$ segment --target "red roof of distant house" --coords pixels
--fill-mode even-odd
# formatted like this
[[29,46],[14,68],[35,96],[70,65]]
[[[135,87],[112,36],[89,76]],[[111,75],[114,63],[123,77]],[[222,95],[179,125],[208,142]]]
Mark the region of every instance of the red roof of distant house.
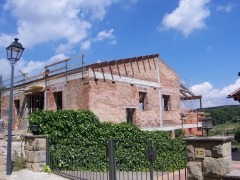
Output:
[[234,98],[235,101],[239,101],[240,103],[240,88],[239,88],[227,96],[227,98]]
[[186,113],[197,112],[195,109],[189,108],[183,108],[185,109],[180,109],[181,114],[182,113]]

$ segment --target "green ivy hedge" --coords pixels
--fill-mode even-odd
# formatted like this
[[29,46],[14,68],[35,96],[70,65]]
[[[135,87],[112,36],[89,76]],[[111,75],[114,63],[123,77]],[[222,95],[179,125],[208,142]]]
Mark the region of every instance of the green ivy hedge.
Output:
[[157,159],[153,165],[155,171],[172,171],[184,168],[186,163],[185,160],[185,143],[179,138],[171,141],[169,132],[159,131],[143,131],[137,126],[130,123],[122,123],[118,124],[108,123],[101,123],[98,118],[89,110],[64,110],[56,112],[48,111],[36,111],[29,116],[29,121],[30,125],[39,124],[40,134],[48,135],[51,140],[51,150],[52,164],[51,168],[57,169],[74,170],[101,171],[106,172],[108,168],[108,159],[106,155],[107,143],[108,139],[114,139],[116,147],[116,165],[118,170],[125,171],[149,171],[149,162],[147,162],[145,156],[149,141],[151,139],[152,146],[157,152]]

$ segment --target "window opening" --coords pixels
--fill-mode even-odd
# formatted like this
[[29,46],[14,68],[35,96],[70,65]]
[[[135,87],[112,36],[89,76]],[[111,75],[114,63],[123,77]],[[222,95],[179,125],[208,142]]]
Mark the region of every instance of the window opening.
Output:
[[126,115],[127,123],[133,123],[134,119],[135,115],[134,117],[135,113],[135,108],[126,108]]
[[16,110],[16,114],[17,116],[20,115],[20,99],[16,99],[18,100],[14,100],[14,102]]
[[54,92],[54,97],[56,105],[57,110],[62,110],[62,91],[58,91],[60,92]]
[[37,92],[39,93],[35,93],[27,95],[27,107],[29,110],[28,109],[29,116],[33,111],[37,111],[41,109],[44,109],[44,96],[43,92]]
[[162,95],[162,100],[163,110],[165,111],[169,111],[170,109],[170,95]]
[[146,94],[148,93],[144,92],[139,92],[139,108],[140,110],[144,110],[145,109],[146,101]]

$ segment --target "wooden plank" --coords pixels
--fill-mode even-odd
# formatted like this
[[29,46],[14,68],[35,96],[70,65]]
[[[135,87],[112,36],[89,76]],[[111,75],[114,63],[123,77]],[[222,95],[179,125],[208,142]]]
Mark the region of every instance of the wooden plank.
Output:
[[191,100],[202,99],[202,96],[194,96],[190,97],[184,97],[183,100]]
[[182,91],[179,92],[186,97],[189,97],[187,94]]
[[108,61],[108,65],[111,66],[115,66],[116,65],[115,60],[111,60],[113,61]]
[[129,63],[130,61],[130,59],[128,58],[126,59],[124,59],[123,62],[125,63]]
[[[22,76],[24,75],[18,75],[20,76],[15,76],[14,79],[17,78],[21,77]],[[11,80],[11,78],[9,79],[4,80],[1,82],[5,82]],[[28,74],[28,73],[27,72],[27,74]]]
[[94,64],[89,65],[90,68],[93,69],[98,69],[100,67],[99,64],[96,63]]
[[123,59],[119,59],[121,60],[117,60],[115,61],[116,65],[119,65],[123,63]]
[[107,67],[108,65],[108,61],[104,62],[103,62],[98,65],[102,67]]
[[142,57],[136,57],[136,62],[141,61],[142,61]]
[[60,64],[64,62],[66,62],[70,60],[70,58],[69,58],[62,60],[49,65],[45,66],[44,68],[46,69],[55,65]]
[[136,57],[132,58],[129,58],[130,62],[135,62],[136,61]]
[[71,60],[77,59],[82,57],[82,55],[77,55],[79,56],[76,56],[72,58],[68,58],[54,63],[46,66],[44,67],[45,69],[55,65],[59,64],[70,61]]

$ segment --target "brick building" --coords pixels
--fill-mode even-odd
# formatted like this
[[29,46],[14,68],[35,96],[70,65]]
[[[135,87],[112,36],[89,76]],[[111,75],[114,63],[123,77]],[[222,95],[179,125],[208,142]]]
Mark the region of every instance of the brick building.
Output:
[[[180,86],[178,76],[165,62],[160,59],[158,54],[150,55],[96,63],[90,65],[71,69],[69,64],[71,58],[46,66],[42,74],[30,78],[23,74],[23,80],[15,80],[13,96],[13,119],[21,121],[19,128],[27,127],[26,117],[34,111],[41,109],[51,110],[55,111],[63,109],[88,109],[94,112],[99,118],[101,122],[112,122],[116,123],[125,122],[131,122],[141,127],[146,130],[156,129],[163,130],[172,130],[182,127],[180,112]],[[1,118],[7,122],[9,105],[9,87],[2,94]],[[58,66],[63,63],[67,65],[59,68]]]

